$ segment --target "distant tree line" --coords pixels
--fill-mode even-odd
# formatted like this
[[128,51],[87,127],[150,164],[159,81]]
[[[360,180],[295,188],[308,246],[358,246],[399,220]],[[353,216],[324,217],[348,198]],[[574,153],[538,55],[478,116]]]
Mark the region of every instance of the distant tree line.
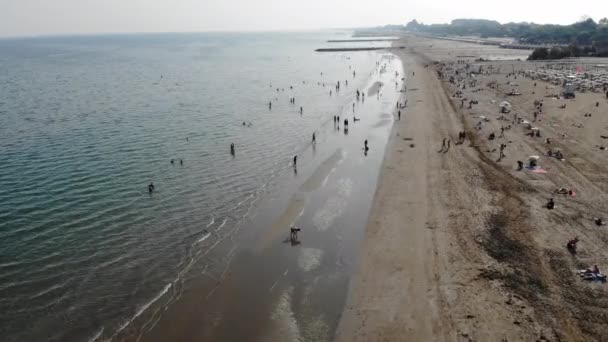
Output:
[[532,44],[563,45],[552,48],[539,48],[530,57],[531,59],[560,58],[585,55],[608,56],[608,18],[600,19],[597,23],[592,19],[588,18],[570,25],[555,25],[549,24],[543,25],[531,23],[513,23],[501,24],[496,21],[477,19],[457,19],[448,24],[436,24],[426,25],[415,20],[410,21],[404,28],[409,31],[444,36],[444,35],[479,36],[483,38],[492,37],[514,37],[522,44]]

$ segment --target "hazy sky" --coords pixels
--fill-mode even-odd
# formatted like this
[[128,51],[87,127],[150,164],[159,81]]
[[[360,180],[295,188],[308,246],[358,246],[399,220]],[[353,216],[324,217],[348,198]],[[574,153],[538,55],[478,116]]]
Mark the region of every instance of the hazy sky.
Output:
[[225,30],[229,31],[256,30],[297,30],[373,26],[388,24],[402,24],[415,18],[426,23],[442,23],[457,18],[480,18],[497,20],[501,22],[516,21],[569,24],[578,20],[585,14],[596,20],[608,15],[608,0],[567,1],[563,0],[428,0],[424,1],[404,0],[0,0],[0,36],[10,36],[85,33],[126,32],[163,32]]

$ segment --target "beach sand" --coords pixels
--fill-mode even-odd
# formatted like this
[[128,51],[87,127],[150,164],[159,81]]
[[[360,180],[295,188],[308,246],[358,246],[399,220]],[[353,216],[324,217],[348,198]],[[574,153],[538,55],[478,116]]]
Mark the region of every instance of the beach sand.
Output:
[[[586,282],[576,275],[576,270],[597,264],[602,269],[608,266],[608,234],[605,227],[597,227],[591,218],[603,215],[608,208],[607,153],[595,146],[603,143],[601,135],[607,135],[608,119],[604,114],[608,106],[603,93],[579,93],[574,100],[551,100],[543,95],[559,92],[560,87],[522,77],[506,78],[508,72],[541,67],[546,64],[511,61],[473,62],[477,58],[523,58],[525,51],[407,36],[396,44],[408,47],[398,52],[407,75],[407,108],[401,110],[401,120],[395,123],[368,224],[357,271],[351,282],[347,301],[336,335],[336,341],[469,341],[604,340],[608,331],[606,285]],[[476,77],[477,85],[462,90],[466,103],[460,108],[461,98],[453,98],[457,87],[437,76],[435,61],[449,63],[464,59],[478,67],[494,68],[491,74]],[[542,138],[530,138],[525,124],[512,123],[515,114],[529,121],[533,121],[534,101],[544,99],[544,113],[534,125],[541,129]],[[539,163],[548,173],[542,174],[517,169],[517,160],[527,161],[529,155],[541,155]],[[508,121],[499,120],[498,103],[509,100],[514,110],[505,116]],[[577,255],[571,255],[564,246],[575,235],[581,240]],[[574,188],[578,195],[574,198],[551,193],[559,187]],[[543,156],[549,147],[564,152],[565,161]],[[509,126],[502,137],[489,141],[490,132],[500,136],[500,126]],[[558,205],[551,211],[543,207],[551,196]],[[451,139],[451,149],[439,152],[444,138]],[[467,131],[467,141],[456,145],[459,131]],[[482,114],[489,119],[480,130],[474,129]],[[498,161],[500,143],[506,144],[505,157]],[[501,85],[500,91],[487,86],[492,80]],[[511,89],[521,92],[521,96],[506,96]],[[479,101],[469,109],[468,100]],[[465,65],[453,64],[452,68],[462,69]],[[545,144],[545,137],[552,140],[551,145]]]

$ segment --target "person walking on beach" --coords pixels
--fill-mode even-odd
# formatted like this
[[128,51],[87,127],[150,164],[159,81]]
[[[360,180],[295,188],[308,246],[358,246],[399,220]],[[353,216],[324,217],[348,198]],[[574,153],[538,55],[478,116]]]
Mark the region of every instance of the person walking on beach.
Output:
[[271,110],[272,106],[271,100],[269,103],[269,110]]
[[400,122],[401,113],[400,109],[398,112],[398,119]]
[[313,144],[316,143],[316,135],[313,131],[312,138],[312,142]]
[[297,165],[297,156],[296,154],[293,158],[293,167],[295,168]]
[[300,109],[300,113],[302,116],[303,112],[303,108],[301,105]]

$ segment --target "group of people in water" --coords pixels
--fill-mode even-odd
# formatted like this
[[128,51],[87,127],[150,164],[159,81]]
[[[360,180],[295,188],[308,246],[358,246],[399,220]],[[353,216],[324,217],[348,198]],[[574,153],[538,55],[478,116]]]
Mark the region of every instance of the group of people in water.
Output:
[[[365,94],[357,88],[356,93],[356,101],[365,100]],[[339,126],[341,119],[339,115],[334,115],[333,120],[334,126],[339,128]],[[236,157],[236,148],[233,141],[230,145],[230,153],[232,157]],[[349,125],[349,121],[346,117],[343,121],[345,134],[347,134]],[[150,195],[156,190],[152,181],[148,186],[148,191]],[[368,141],[366,138],[363,149],[366,156],[369,149]],[[297,162],[298,156],[294,154],[292,162],[294,169],[297,167]],[[313,146],[316,145],[316,133],[312,132],[312,142]],[[339,80],[335,85],[335,89],[337,93],[341,88],[341,84]],[[243,121],[242,126],[252,127],[253,123]],[[353,103],[353,121],[358,121],[361,119],[354,117],[355,103]],[[295,104],[295,97],[289,97],[289,104]],[[272,111],[272,101],[268,101],[268,109]],[[300,105],[299,111],[302,116],[303,114],[303,107]],[[175,166],[175,159],[171,159],[170,163]],[[183,159],[180,159],[179,162],[182,167],[184,163]],[[353,78],[356,78],[356,71],[353,70]],[[348,80],[345,80],[343,85],[348,86]],[[278,92],[285,89],[276,88],[277,93]],[[401,112],[399,111],[398,117],[400,120]],[[407,100],[403,106],[404,108],[407,103]],[[302,83],[307,84],[304,80]],[[292,85],[289,89],[293,89]],[[189,141],[188,137],[185,141]],[[272,89],[272,84],[270,86]],[[331,89],[330,94],[331,96]]]

